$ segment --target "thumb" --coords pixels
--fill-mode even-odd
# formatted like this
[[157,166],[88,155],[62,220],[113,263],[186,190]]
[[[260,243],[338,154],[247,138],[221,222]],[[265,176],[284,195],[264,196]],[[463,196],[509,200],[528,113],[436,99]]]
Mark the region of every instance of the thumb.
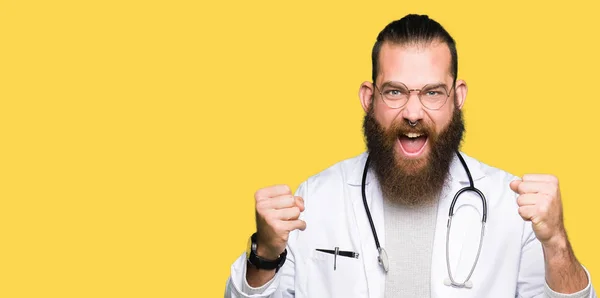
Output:
[[511,190],[512,190],[516,193],[518,193],[518,188],[519,184],[523,181],[521,180],[515,180],[510,182],[510,186]]
[[305,210],[303,197],[295,196],[295,204],[300,210],[302,213]]

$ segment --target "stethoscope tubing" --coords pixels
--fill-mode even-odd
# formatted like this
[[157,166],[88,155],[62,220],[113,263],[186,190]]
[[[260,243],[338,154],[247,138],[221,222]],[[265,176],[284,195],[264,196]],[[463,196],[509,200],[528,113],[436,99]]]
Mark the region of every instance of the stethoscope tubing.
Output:
[[[472,288],[472,283],[470,280],[476,266],[481,251],[487,218],[487,201],[483,193],[475,187],[470,171],[465,161],[460,152],[456,151],[456,153],[468,177],[469,185],[459,190],[455,195],[451,203],[449,210],[446,238],[446,260],[449,279],[449,283],[444,283],[450,286]],[[473,265],[467,277],[463,283],[458,283],[453,279],[449,262],[449,234],[455,205],[460,195],[468,190],[476,193],[481,198],[483,210],[482,218],[481,222],[482,224],[479,245],[476,257]],[[370,156],[368,156],[365,162],[365,166],[363,171],[361,187],[362,197],[365,210],[367,215],[374,239],[377,250],[379,252],[378,261],[387,273],[388,270],[387,257],[385,250],[381,247],[372,217],[368,205],[366,197],[366,181],[368,169],[370,161]],[[385,260],[382,259],[382,255],[385,256]]]

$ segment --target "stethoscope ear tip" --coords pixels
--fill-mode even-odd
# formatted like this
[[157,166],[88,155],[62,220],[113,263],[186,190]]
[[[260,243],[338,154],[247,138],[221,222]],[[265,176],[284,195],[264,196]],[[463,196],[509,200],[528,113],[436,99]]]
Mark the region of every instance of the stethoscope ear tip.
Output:
[[448,286],[452,286],[450,285],[452,284],[449,278],[447,276],[444,280],[444,285]]
[[465,282],[465,287],[471,289],[473,286],[473,284],[471,280],[469,280]]

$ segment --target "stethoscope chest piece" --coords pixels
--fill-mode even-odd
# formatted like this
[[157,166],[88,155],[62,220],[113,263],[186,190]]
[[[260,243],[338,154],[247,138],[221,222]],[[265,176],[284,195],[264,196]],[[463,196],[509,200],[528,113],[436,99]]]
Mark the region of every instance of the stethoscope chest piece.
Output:
[[387,273],[389,270],[389,262],[387,254],[384,248],[383,247],[379,247],[379,251],[378,260],[379,263],[385,271]]
[[450,278],[448,277],[447,276],[444,280],[444,285],[448,286],[452,286],[462,288],[464,287],[465,288],[471,289],[473,286],[473,284],[471,280],[468,280],[461,284],[460,283],[452,282]]

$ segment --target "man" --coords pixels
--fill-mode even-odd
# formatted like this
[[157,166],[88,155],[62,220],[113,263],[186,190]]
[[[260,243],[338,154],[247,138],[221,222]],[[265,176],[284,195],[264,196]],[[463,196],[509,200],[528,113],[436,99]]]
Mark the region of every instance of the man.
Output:
[[563,224],[560,192],[557,179],[553,175],[529,174],[519,178],[480,162],[458,151],[463,137],[464,125],[461,111],[467,95],[467,83],[457,79],[458,64],[455,42],[439,23],[423,15],[408,15],[389,24],[379,35],[373,49],[372,82],[365,82],[360,86],[359,97],[366,113],[363,126],[368,152],[336,164],[302,183],[294,196],[285,184],[268,187],[256,191],[257,232],[251,237],[250,249],[233,264],[224,297],[561,297],[596,297],[588,271],[577,261],[569,243]]

